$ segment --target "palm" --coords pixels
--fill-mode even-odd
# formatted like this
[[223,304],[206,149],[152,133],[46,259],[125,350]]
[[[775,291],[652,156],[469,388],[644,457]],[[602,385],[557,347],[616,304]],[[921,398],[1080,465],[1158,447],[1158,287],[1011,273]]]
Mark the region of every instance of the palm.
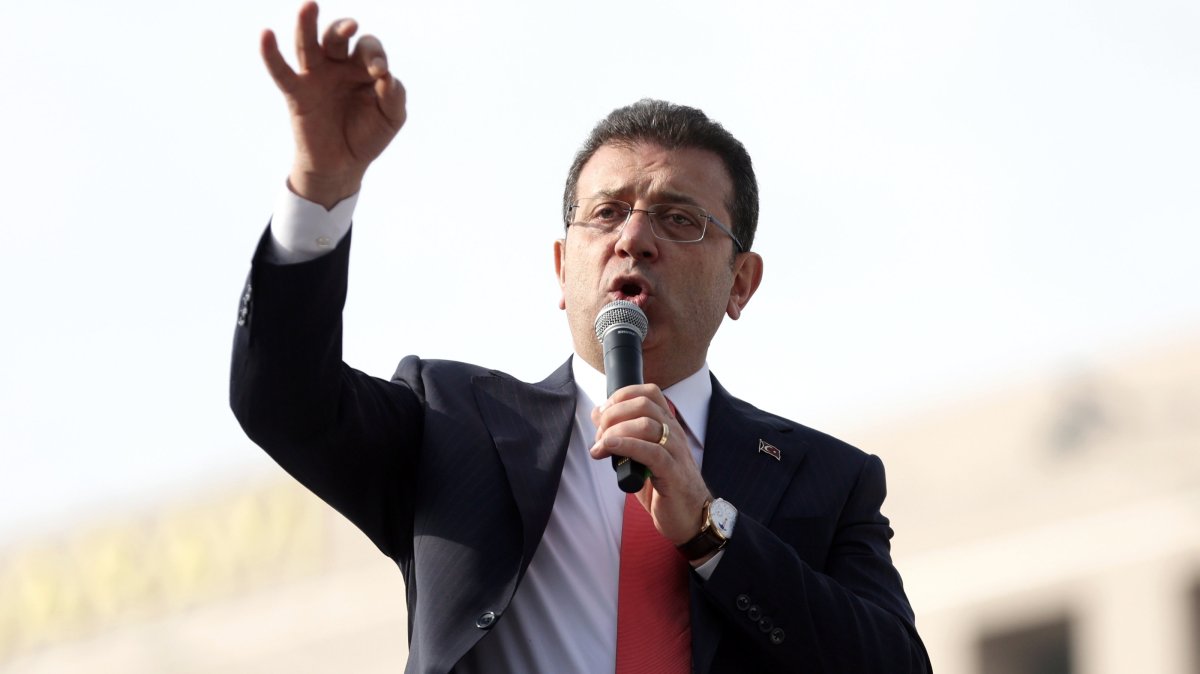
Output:
[[397,132],[403,121],[393,122],[381,111],[375,89],[375,80],[360,66],[345,61],[337,62],[327,60],[297,74],[296,87],[287,95],[299,155],[307,159],[311,169],[318,168],[333,171],[346,171],[358,166],[364,167],[380,155]]

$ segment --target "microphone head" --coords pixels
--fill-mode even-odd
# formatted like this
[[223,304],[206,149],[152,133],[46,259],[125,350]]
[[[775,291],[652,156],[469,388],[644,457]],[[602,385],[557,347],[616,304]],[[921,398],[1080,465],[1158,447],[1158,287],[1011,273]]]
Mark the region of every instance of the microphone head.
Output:
[[626,300],[614,300],[600,310],[595,320],[595,333],[598,341],[603,342],[605,335],[614,329],[621,328],[631,329],[638,334],[639,341],[644,339],[648,331],[648,319],[644,312],[634,303]]

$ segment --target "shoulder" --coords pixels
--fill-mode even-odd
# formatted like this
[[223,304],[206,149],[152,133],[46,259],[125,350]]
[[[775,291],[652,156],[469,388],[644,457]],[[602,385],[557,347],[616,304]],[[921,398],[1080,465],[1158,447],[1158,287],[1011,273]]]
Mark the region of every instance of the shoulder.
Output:
[[551,389],[560,389],[573,382],[569,360],[539,383],[524,382],[509,374],[502,371],[459,361],[435,359],[423,359],[413,354],[401,360],[391,378],[392,383],[406,385],[422,392],[428,389],[457,388],[469,388],[473,383],[486,382],[512,386]]
[[803,448],[808,461],[815,460],[855,466],[861,469],[867,462],[878,462],[878,458],[841,439],[788,418],[763,410],[744,400],[733,396],[713,376],[713,395],[712,406],[714,414],[730,414],[745,421],[752,427],[757,427],[777,438],[785,439],[790,446]]

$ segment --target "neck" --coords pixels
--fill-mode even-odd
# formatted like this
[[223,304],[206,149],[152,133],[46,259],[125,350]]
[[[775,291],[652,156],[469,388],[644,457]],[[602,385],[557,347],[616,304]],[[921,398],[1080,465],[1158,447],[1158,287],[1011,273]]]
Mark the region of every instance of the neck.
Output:
[[[704,365],[705,359],[702,357],[694,362],[680,360],[666,364],[652,353],[643,352],[643,379],[646,383],[655,384],[661,389],[665,389],[692,375]],[[585,349],[576,348],[576,355],[598,372],[604,373],[603,360],[603,350],[598,343]]]

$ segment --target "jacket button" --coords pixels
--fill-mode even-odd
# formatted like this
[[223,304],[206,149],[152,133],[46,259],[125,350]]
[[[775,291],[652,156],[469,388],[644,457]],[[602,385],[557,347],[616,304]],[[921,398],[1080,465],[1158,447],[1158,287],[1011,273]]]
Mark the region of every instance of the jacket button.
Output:
[[749,608],[750,604],[750,599],[747,594],[742,594],[736,597],[736,608],[740,611],[745,611]]
[[782,644],[785,638],[784,630],[780,628],[776,628],[771,631],[769,636],[770,642],[774,645],[778,645]]
[[241,300],[239,309],[237,325],[241,326],[245,326],[248,321],[250,309],[250,305],[252,296],[252,285],[248,282]]
[[475,624],[478,629],[488,629],[496,622],[496,614],[492,611],[486,611],[478,616]]
[[772,631],[773,627],[773,621],[768,617],[764,617],[758,621],[758,628],[762,633],[766,634]]
[[760,607],[756,605],[753,605],[748,608],[747,613],[747,617],[751,620],[757,622],[762,616],[762,611]]

